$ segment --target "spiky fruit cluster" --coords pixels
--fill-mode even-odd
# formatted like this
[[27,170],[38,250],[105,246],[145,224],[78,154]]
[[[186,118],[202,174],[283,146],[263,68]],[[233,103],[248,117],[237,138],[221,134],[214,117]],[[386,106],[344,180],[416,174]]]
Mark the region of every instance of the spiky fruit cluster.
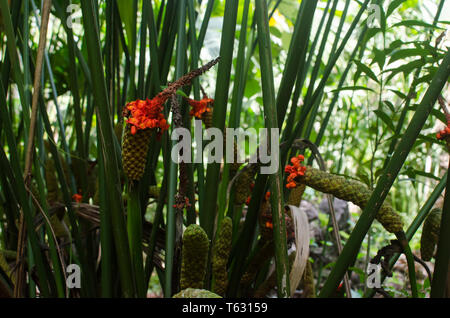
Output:
[[254,182],[254,178],[256,173],[256,166],[251,165],[244,168],[244,169],[235,181],[235,205],[241,205],[245,203],[247,199],[250,195],[252,190],[252,186]]
[[298,206],[296,207],[300,206],[301,200],[306,187],[306,185],[304,184],[299,184],[299,185],[291,189],[291,190],[288,197],[287,204],[289,205]]
[[173,298],[223,298],[218,295],[208,290],[202,289],[189,288],[182,290],[173,296]]
[[[273,226],[272,207],[269,199],[270,195],[270,192],[267,192],[265,197],[261,205],[259,213],[259,220],[261,236],[263,240],[268,241],[273,240]],[[284,217],[286,230],[287,241],[290,242],[295,238],[293,221],[292,220],[288,213],[284,213]]]
[[130,128],[128,126],[125,130],[125,134],[123,139],[122,152],[122,156],[123,166],[124,172],[130,180],[137,180],[141,179],[145,169],[147,157],[147,153],[149,148],[152,131],[151,129],[139,130],[134,134],[132,133]]
[[[300,155],[291,159],[292,166],[287,165],[284,172],[289,173],[286,188],[294,188],[302,183],[320,192],[331,194],[340,199],[354,203],[363,209],[369,200],[372,194],[371,190],[364,184],[355,180],[349,179],[310,167],[304,167],[300,165],[304,158]],[[403,231],[403,223],[401,217],[393,209],[390,204],[384,202],[376,216],[376,218],[388,232],[397,233]]]
[[190,72],[171,83],[161,92],[151,99],[132,101],[126,105],[122,115],[126,118],[127,125],[123,141],[123,161],[124,171],[131,180],[139,180],[142,176],[145,166],[149,140],[152,131],[156,131],[159,137],[169,126],[164,116],[163,111],[164,105],[169,98],[175,95],[178,89],[183,86],[191,84],[192,80],[207,71],[219,61],[219,57],[203,66]]
[[199,225],[191,224],[186,229],[183,235],[182,244],[182,259],[180,285],[181,289],[192,288],[203,288],[203,281],[206,273],[206,269],[209,246],[209,240],[207,235],[203,229]]
[[201,118],[204,124],[205,124],[205,128],[207,129],[212,127],[212,114],[213,114],[212,110],[207,112],[203,113]]
[[211,109],[209,106],[213,104],[214,100],[205,96],[204,97],[204,98],[200,100],[199,101],[187,98],[188,103],[192,108],[190,112],[190,116],[194,116],[198,119],[202,119],[207,113],[212,113]]
[[434,254],[436,245],[438,241],[441,221],[442,211],[439,209],[433,209],[429,214],[425,220],[422,231],[420,250],[421,252],[421,258],[425,261],[430,261]]
[[[328,173],[308,166],[304,175],[299,181],[302,182],[316,190],[325,193],[329,193],[342,200],[349,201],[364,209],[372,194],[371,190],[364,184],[360,182],[340,176]],[[403,223],[401,217],[395,212],[390,204],[386,202],[384,202],[376,216],[376,218],[388,232],[395,233],[403,231]]]
[[222,222],[220,231],[217,236],[213,251],[212,262],[212,269],[213,273],[214,281],[215,282],[213,291],[219,295],[224,296],[228,285],[228,281],[227,266],[229,255],[231,250],[232,236],[232,219],[228,217],[225,217]]

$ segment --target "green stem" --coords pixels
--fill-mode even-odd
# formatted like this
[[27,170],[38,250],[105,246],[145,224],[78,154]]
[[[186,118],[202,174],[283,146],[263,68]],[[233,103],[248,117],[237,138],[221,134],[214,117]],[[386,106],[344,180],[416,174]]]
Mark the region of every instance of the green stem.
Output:
[[[267,3],[263,0],[256,0],[256,12],[260,59],[262,88],[266,126],[270,131],[269,135],[269,150],[277,153],[279,147],[272,144],[272,129],[278,128],[277,117],[277,111],[275,101],[275,91],[273,77],[270,36],[268,14]],[[282,185],[283,181],[280,167],[279,158],[277,158],[278,164],[276,172],[269,175],[269,180],[271,193],[270,200],[271,198],[272,213],[274,228],[275,254],[275,260],[277,276],[277,291],[279,297],[289,297],[290,292],[289,279],[289,262],[287,249],[285,219],[284,216]]]

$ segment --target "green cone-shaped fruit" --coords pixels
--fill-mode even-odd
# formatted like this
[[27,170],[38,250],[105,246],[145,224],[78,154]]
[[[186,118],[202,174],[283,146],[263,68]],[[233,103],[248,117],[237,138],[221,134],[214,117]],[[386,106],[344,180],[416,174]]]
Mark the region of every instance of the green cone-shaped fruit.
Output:
[[217,238],[213,249],[212,264],[213,277],[215,282],[213,291],[218,294],[224,296],[227,288],[228,282],[227,266],[229,255],[231,250],[232,236],[232,221],[230,217],[225,217],[222,222],[220,231],[217,236]]
[[209,240],[207,235],[203,229],[198,225],[192,224],[187,227],[183,235],[182,244],[182,258],[180,286],[182,290],[188,288],[196,288],[198,289],[203,287],[203,283],[206,271],[206,266],[209,248]]
[[173,296],[173,298],[223,298],[218,295],[210,291],[204,289],[199,289],[189,288],[182,290]]
[[424,261],[430,261],[434,254],[435,248],[439,238],[440,225],[441,221],[442,211],[439,209],[433,209],[429,214],[425,220],[422,231],[421,240],[421,247],[420,245],[421,256]]

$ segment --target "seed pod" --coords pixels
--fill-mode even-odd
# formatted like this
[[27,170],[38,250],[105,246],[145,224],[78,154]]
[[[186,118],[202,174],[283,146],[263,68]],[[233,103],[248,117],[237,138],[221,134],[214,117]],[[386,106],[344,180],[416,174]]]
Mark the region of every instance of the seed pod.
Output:
[[145,169],[150,140],[152,133],[152,129],[137,130],[136,134],[132,134],[130,128],[126,126],[125,133],[123,140],[122,153],[123,168],[125,173],[130,180],[137,180],[141,179]]
[[70,233],[64,220],[64,216],[60,217],[57,213],[55,213],[51,215],[49,219],[55,234],[57,238],[68,238],[70,237]]
[[225,217],[222,222],[220,231],[217,236],[216,242],[213,249],[212,264],[212,270],[215,281],[215,283],[213,291],[219,295],[224,296],[228,285],[228,281],[227,266],[229,255],[231,250],[232,234],[232,221],[230,217]]
[[218,295],[210,291],[204,289],[199,289],[189,288],[182,290],[173,296],[173,298],[223,298]]
[[[331,194],[340,199],[354,203],[363,209],[369,200],[372,193],[365,184],[354,180],[344,178],[344,177],[328,173],[311,167],[307,167],[304,177],[299,181],[309,186],[318,191]],[[403,230],[403,223],[401,217],[393,209],[390,204],[385,201],[376,216],[376,218],[388,232],[395,233],[399,232]]]
[[[268,197],[261,203],[259,215],[260,232],[261,234],[262,240],[267,241],[273,240],[273,233],[274,229],[273,228],[272,207],[270,201]],[[295,239],[294,227],[292,219],[288,212],[284,214],[285,217],[285,225],[286,229],[287,241],[290,242]]]
[[211,110],[202,114],[202,120],[205,125],[206,129],[211,128],[212,126],[212,115],[213,111]]
[[234,183],[235,187],[235,204],[240,205],[244,204],[251,193],[251,186],[254,181],[254,177],[256,173],[256,166],[251,165],[246,167],[245,167],[241,174],[237,178]]
[[434,254],[435,250],[439,237],[440,226],[442,213],[441,209],[433,209],[429,214],[425,220],[423,226],[422,230],[420,250],[421,252],[421,258],[425,261],[430,261]]
[[182,257],[181,272],[180,287],[182,290],[188,288],[203,288],[203,282],[206,272],[206,266],[209,249],[209,240],[207,235],[203,229],[198,225],[192,224],[187,227],[183,235],[182,242]]
[[[233,163],[230,164],[229,176],[229,180],[231,180],[236,174],[242,164],[238,162],[238,155],[237,144],[235,140],[233,145],[234,149],[234,158]],[[226,134],[225,135],[226,137]],[[225,141],[226,143],[226,140]]]
[[300,184],[298,185],[290,191],[289,196],[287,202],[288,205],[299,206],[300,206],[301,201],[303,193],[304,193],[306,186],[305,184]]

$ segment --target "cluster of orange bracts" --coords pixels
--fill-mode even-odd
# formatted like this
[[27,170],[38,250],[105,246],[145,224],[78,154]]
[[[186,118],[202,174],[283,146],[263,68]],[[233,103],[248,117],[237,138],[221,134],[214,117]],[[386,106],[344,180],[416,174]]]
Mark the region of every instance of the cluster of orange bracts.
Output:
[[444,128],[446,129],[444,129],[439,132],[438,132],[436,136],[438,140],[442,140],[449,136],[450,136],[450,123],[448,123],[446,127]]
[[77,193],[73,195],[72,198],[75,202],[80,203],[82,202],[82,195]]
[[[164,103],[166,102],[169,95],[158,94],[154,99],[138,100],[128,103],[125,110],[125,117],[127,117],[126,123],[130,125],[131,132],[134,136],[138,130],[149,129],[160,129],[160,133],[161,133],[168,129],[169,125],[162,112],[164,107]],[[199,101],[187,99],[192,108],[190,115],[201,119],[203,113],[211,111],[208,105],[212,104],[214,100],[206,97]]]
[[192,108],[190,112],[190,116],[194,116],[199,119],[201,119],[203,114],[203,113],[212,111],[210,107],[207,106],[211,105],[214,101],[215,100],[208,98],[206,95],[202,100],[198,101],[197,100],[187,99],[189,105],[193,107]]
[[294,188],[298,185],[295,181],[296,178],[300,176],[304,176],[306,169],[306,167],[301,165],[304,159],[304,155],[299,155],[290,159],[292,165],[287,165],[285,168],[285,172],[288,173],[286,188],[290,189]]
[[169,126],[162,112],[165,103],[168,97],[165,96],[157,95],[156,97],[150,100],[149,99],[143,100],[138,100],[131,102],[126,105],[126,110],[129,111],[126,122],[130,125],[131,133],[134,134],[139,130],[155,128],[159,128],[162,132],[168,129]]

